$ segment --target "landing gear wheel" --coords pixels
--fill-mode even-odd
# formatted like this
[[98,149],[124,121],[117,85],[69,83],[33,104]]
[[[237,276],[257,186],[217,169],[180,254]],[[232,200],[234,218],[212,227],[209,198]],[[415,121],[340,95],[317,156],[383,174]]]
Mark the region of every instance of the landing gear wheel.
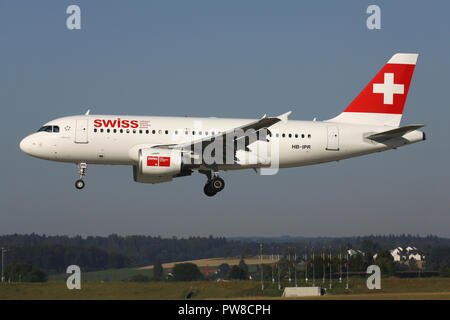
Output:
[[225,183],[223,179],[219,177],[216,177],[210,182],[211,186],[215,191],[215,192],[219,192],[223,190],[225,186]]
[[208,197],[212,197],[213,196],[224,189],[225,185],[225,183],[223,179],[219,177],[217,168],[213,168],[209,170],[199,170],[199,172],[206,175],[207,177],[207,182],[204,187],[204,192]]
[[85,185],[84,181],[80,179],[75,182],[75,187],[80,190],[81,189],[83,189]]
[[212,188],[211,183],[207,182],[209,183],[205,184],[204,188],[204,192],[208,197],[212,197],[212,196],[216,195],[217,192]]
[[79,169],[78,173],[80,174],[79,181],[78,179],[75,183],[75,187],[80,190],[84,188],[85,184],[83,180],[83,179],[86,175],[87,165],[87,163],[79,163],[78,165]]

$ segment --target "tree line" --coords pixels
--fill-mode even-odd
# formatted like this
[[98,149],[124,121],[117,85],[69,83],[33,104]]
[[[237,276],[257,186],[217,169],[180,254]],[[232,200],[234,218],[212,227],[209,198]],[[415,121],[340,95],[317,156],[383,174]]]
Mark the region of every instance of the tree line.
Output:
[[[259,243],[263,243],[263,255],[278,254],[282,257],[288,257],[288,248],[296,248],[299,259],[314,246],[319,253],[321,248],[331,248],[335,257],[339,251],[343,252],[348,248],[358,249],[365,252],[365,257],[355,257],[351,262],[350,269],[356,271],[364,271],[367,265],[372,264],[371,257],[376,253],[385,253],[398,246],[414,246],[423,252],[426,257],[426,270],[445,270],[450,268],[450,239],[433,236],[422,237],[410,235],[392,236],[377,236],[338,238],[305,238],[299,237],[269,238],[239,238],[229,239],[222,237],[214,237],[162,238],[158,236],[144,236],[140,235],[126,236],[111,235],[106,237],[96,236],[81,237],[53,236],[30,234],[21,235],[17,234],[0,236],[0,246],[8,249],[6,256],[6,263],[26,263],[44,270],[49,273],[64,273],[68,265],[76,264],[82,267],[84,271],[92,271],[113,268],[138,267],[160,263],[207,258],[224,257],[246,257],[259,255],[260,251]],[[390,264],[386,262],[386,271]]]
[[77,247],[69,245],[32,245],[28,246],[7,246],[8,250],[5,255],[6,265],[25,263],[44,270],[49,273],[64,273],[69,265],[76,265],[83,266],[83,271],[91,271],[114,268],[122,268],[131,266],[131,262],[130,258],[122,254],[107,251],[93,247]]

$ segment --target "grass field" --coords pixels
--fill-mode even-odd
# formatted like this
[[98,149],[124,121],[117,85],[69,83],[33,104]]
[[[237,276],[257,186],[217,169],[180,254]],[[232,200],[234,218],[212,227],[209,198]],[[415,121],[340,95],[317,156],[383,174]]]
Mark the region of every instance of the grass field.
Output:
[[[5,284],[0,284],[0,299],[184,299],[187,293],[192,290],[196,291],[193,299],[281,299],[282,290],[278,290],[278,284],[266,283],[264,292],[262,292],[259,281],[227,281],[217,282],[211,281],[189,282],[157,282],[135,283],[129,281],[134,275],[141,274],[151,278],[153,274],[153,265],[140,268],[133,268],[113,269],[91,272],[82,272],[82,290],[67,290],[65,282],[68,274],[50,275],[48,283],[40,284],[27,284],[23,283]],[[329,285],[327,280],[324,285],[321,279],[316,280],[316,285],[327,288],[328,294],[314,299],[450,299],[450,278],[416,278],[412,279],[390,278],[382,278],[381,290],[367,290],[365,278],[350,278],[350,289],[345,289],[345,281],[339,283],[336,279],[332,284],[332,289],[328,289]],[[213,258],[162,264],[166,273],[171,270],[176,263],[188,262],[196,264],[204,273],[207,265],[211,272],[223,263],[234,265],[239,264],[240,259],[234,258]],[[245,261],[251,270],[261,261],[257,258],[247,258]],[[298,286],[311,286],[311,281],[307,284],[299,279]],[[294,284],[282,283],[282,288]],[[272,263],[272,261],[264,259],[263,263]]]
[[[210,259],[205,259],[193,260],[177,262],[167,263],[163,264],[163,268],[173,268],[175,264],[183,263],[187,263],[187,262],[196,264],[199,267],[206,267],[207,265],[210,267],[217,267],[224,263],[226,263],[231,266],[239,264],[240,260],[239,258],[208,258]],[[261,259],[254,257],[252,258],[246,258],[244,262],[248,265],[256,265],[261,263]],[[279,261],[277,260],[264,259],[263,262],[265,264]],[[139,268],[141,270],[149,269],[153,269],[153,265]]]
[[[261,292],[260,283],[256,281],[224,281],[220,282],[206,281],[198,282],[153,282],[141,283],[119,282],[82,282],[82,290],[68,290],[64,282],[51,282],[39,284],[26,283],[0,284],[0,300],[11,299],[184,299],[187,293],[191,290],[195,291],[194,299],[280,299],[282,291],[279,291],[276,284],[266,283],[264,293]],[[315,299],[450,299],[450,278],[382,279],[382,290],[368,290],[365,284],[366,279],[350,279],[350,290],[345,290],[345,283],[333,282],[334,288],[326,295]],[[320,285],[322,281],[318,281],[316,285]]]
[[[139,268],[132,268],[110,269],[98,271],[82,272],[82,281],[91,281],[116,282],[129,281],[134,275],[141,274],[146,276],[152,279],[153,273],[153,266],[146,266]],[[196,264],[204,274],[206,271],[206,267],[207,265],[210,271],[214,271],[223,263],[228,263],[230,266],[239,264],[240,259],[234,258],[213,258],[209,259],[203,259],[168,263],[162,264],[166,274],[173,268],[175,264],[188,262]],[[260,263],[259,258],[250,258],[244,260],[249,267],[249,271],[254,272],[256,269],[256,265]],[[62,274],[57,274],[49,275],[49,281],[65,281],[68,275],[64,273]],[[272,263],[272,260],[263,259],[263,263]]]
[[[154,277],[153,276],[153,269],[147,269],[139,270],[135,268],[123,268],[119,269],[110,269],[98,271],[86,272],[81,273],[82,278],[82,282],[102,282],[115,282],[128,281],[135,275],[139,274],[144,275],[150,278]],[[55,281],[66,281],[68,274],[59,274],[49,275],[48,280],[52,282]]]

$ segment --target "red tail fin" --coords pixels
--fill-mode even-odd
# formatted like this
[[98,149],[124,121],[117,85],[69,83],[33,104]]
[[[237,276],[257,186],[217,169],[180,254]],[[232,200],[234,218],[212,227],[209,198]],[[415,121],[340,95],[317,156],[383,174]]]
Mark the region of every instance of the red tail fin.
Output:
[[410,54],[396,53],[353,101],[341,115],[329,121],[376,124],[383,125],[398,126],[400,122],[409,89],[410,84],[418,56],[418,54]]

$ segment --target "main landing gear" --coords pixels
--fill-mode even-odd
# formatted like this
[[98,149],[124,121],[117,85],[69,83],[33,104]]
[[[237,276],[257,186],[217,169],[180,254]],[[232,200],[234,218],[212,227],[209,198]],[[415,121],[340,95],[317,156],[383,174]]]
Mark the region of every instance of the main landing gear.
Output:
[[86,163],[79,163],[78,165],[79,169],[78,173],[80,174],[80,179],[78,179],[75,183],[75,187],[80,190],[81,189],[83,189],[85,185],[85,183],[83,179],[86,175],[87,165]]
[[208,178],[207,182],[204,187],[204,193],[209,197],[211,197],[215,195],[219,192],[223,190],[225,186],[225,184],[224,180],[220,177],[219,177],[217,172],[214,172],[214,174],[211,173],[211,171],[204,171],[200,173],[206,174]]

